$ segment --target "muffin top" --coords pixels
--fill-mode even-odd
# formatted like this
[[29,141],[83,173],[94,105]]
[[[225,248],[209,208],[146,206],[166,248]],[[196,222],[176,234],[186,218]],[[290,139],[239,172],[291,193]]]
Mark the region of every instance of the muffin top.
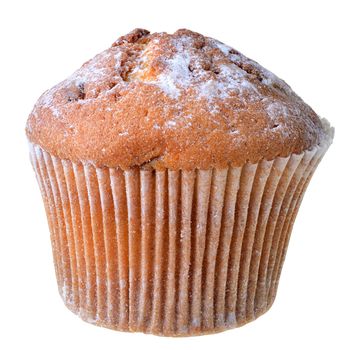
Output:
[[307,104],[298,97],[285,82],[236,50],[216,40],[185,29],[178,30],[174,34],[160,33],[150,33],[143,29],[136,29],[128,34],[117,39],[112,46],[85,63],[82,67],[65,80],[44,93],[39,99],[29,117],[26,130],[29,140],[55,156],[74,161],[88,161],[99,167],[105,166],[126,169],[136,166],[156,168],[185,169],[236,166],[251,162],[299,153],[322,143],[330,138],[328,127]]

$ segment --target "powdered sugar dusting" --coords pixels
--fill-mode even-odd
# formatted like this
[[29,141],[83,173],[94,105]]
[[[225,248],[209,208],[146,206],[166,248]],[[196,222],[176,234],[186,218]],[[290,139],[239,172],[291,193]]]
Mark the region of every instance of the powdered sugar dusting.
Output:
[[232,48],[217,40],[213,39],[210,39],[211,43],[222,51],[224,55],[228,56],[229,55],[231,50],[232,50]]
[[[235,96],[244,102],[261,101],[264,97],[259,86],[263,85],[287,94],[293,94],[288,85],[254,61],[246,57],[237,51],[214,39],[208,38],[202,47],[196,47],[194,38],[189,35],[171,38],[171,54],[160,58],[162,62],[162,69],[152,75],[148,74],[150,69],[154,69],[153,57],[148,48],[161,45],[159,38],[155,36],[139,54],[128,55],[123,47],[118,47],[104,51],[93,58],[67,79],[45,93],[39,101],[42,106],[51,110],[54,117],[59,118],[68,101],[76,101],[80,104],[86,104],[92,99],[103,97],[111,93],[116,89],[127,88],[129,83],[136,80],[146,85],[152,85],[158,88],[170,98],[176,100],[184,95],[188,99],[193,98],[206,100],[208,104],[207,110],[215,116],[220,110],[214,101],[220,102]],[[267,109],[266,114],[272,117],[282,111],[284,115],[288,114],[283,106],[277,106],[279,102],[269,101],[265,98]],[[66,91],[68,100],[57,104],[56,95]],[[126,79],[122,76],[126,71],[130,78]],[[115,86],[107,90],[106,86]],[[131,56],[134,62],[129,62]],[[260,81],[255,80],[256,75]],[[125,136],[122,132],[119,136]]]
[[229,64],[225,65],[223,64],[218,67],[219,71],[218,78],[216,79],[206,81],[199,85],[198,91],[201,97],[203,97],[211,101],[215,98],[224,99],[229,97],[232,92],[234,92],[241,95],[243,91],[250,91],[256,93],[258,92],[252,83],[246,79],[246,72],[243,72],[233,64]]
[[273,110],[279,113],[282,111],[287,115],[282,106],[278,109],[275,105],[279,102],[267,100],[261,90],[261,86],[265,86],[280,93],[290,94],[292,93],[288,85],[254,61],[228,46],[214,39],[208,38],[203,47],[195,47],[193,38],[187,35],[172,39],[172,56],[162,58],[163,68],[158,74],[148,77],[147,72],[152,65],[152,58],[147,49],[141,54],[136,65],[131,72],[132,79],[140,81],[157,87],[172,99],[176,100],[185,94],[187,99],[194,97],[188,92],[192,90],[196,99],[204,99],[208,104],[208,111],[213,114],[217,114],[220,110],[214,101],[220,102],[233,96],[239,97],[242,102],[253,102],[265,99],[265,105],[274,104],[266,113],[273,118]]
[[267,112],[269,116],[273,117],[277,115],[281,115],[285,117],[288,116],[288,109],[286,106],[279,102],[272,102],[270,103],[269,103],[266,109]]
[[271,88],[278,88],[282,90],[287,94],[291,94],[293,93],[291,89],[288,84],[286,84],[283,80],[279,78],[274,74],[263,67],[255,61],[247,57],[241,53],[222,43],[214,39],[210,39],[211,43],[215,46],[226,56],[234,63],[239,65],[239,66],[243,65],[252,67],[255,72],[259,74],[261,78],[261,83],[262,83]]
[[[86,63],[69,77],[49,90],[44,93],[36,104],[42,107],[50,109],[53,115],[58,118],[62,116],[62,110],[67,106],[67,102],[71,102],[75,101],[81,104],[88,103],[88,101],[97,97],[101,91],[99,87],[109,81],[116,79],[118,77],[111,74],[111,70],[108,64],[113,58],[109,50],[105,50]],[[64,98],[62,98],[61,94],[65,94]],[[89,92],[85,94],[84,89]],[[88,85],[89,89],[85,89]]]
[[159,75],[157,81],[153,83],[155,83],[166,93],[173,98],[179,98],[180,92],[178,86],[184,87],[188,87],[191,82],[190,72],[188,68],[190,61],[190,57],[187,52],[183,51],[182,52],[178,52],[175,56],[167,61],[167,65],[168,69],[163,73]]
[[[204,98],[210,101],[216,98],[223,99],[228,98],[231,92],[240,94],[245,90],[258,92],[252,83],[247,79],[247,73],[238,67],[232,62],[226,59],[225,63],[217,64],[217,72],[213,73],[210,69],[202,66],[200,60],[204,58],[206,60],[212,60],[209,56],[193,48],[193,42],[190,38],[182,37],[181,39],[173,40],[174,53],[172,57],[163,60],[165,67],[164,71],[159,74],[153,79],[142,80],[144,83],[156,85],[171,98],[176,99],[188,88],[194,88],[199,98]],[[134,79],[143,76],[147,67],[147,63],[144,69],[140,69],[138,65],[132,72]],[[214,41],[215,45],[219,45],[223,52],[229,54],[230,48],[218,42]],[[145,54],[140,57],[140,62],[147,62],[147,55]],[[208,47],[207,51],[215,46]]]
[[166,127],[171,128],[175,127],[177,123],[175,120],[170,120],[166,122],[165,125]]

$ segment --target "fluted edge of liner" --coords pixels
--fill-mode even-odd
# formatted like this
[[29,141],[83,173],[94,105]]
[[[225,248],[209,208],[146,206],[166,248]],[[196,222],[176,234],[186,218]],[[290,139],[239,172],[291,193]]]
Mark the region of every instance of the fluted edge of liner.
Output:
[[42,195],[49,224],[56,276],[60,295],[68,308],[90,323],[122,331],[141,332],[169,336],[184,336],[214,333],[240,326],[255,319],[267,311],[274,301],[292,227],[305,190],[317,166],[328,148],[328,143],[300,154],[293,154],[289,157],[221,169],[183,171],[167,170],[162,171],[135,169],[125,171],[114,168],[97,168],[88,163],[75,163],[52,156],[36,145],[29,144],[31,160]]

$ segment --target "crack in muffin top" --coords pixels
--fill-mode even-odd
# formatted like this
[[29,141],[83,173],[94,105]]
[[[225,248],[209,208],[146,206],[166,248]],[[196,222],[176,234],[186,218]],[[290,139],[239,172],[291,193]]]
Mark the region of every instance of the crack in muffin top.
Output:
[[112,46],[85,63],[82,67],[65,80],[44,93],[39,99],[29,117],[26,130],[29,140],[55,156],[77,162],[88,161],[99,167],[107,166],[128,169],[136,166],[159,169],[207,169],[213,167],[240,166],[247,162],[254,163],[262,159],[271,159],[305,151],[329,139],[330,133],[326,122],[320,120],[314,111],[297,96],[285,82],[236,50],[216,40],[185,29],[178,30],[174,34],[162,33],[150,33],[143,29],[137,29],[117,39]]

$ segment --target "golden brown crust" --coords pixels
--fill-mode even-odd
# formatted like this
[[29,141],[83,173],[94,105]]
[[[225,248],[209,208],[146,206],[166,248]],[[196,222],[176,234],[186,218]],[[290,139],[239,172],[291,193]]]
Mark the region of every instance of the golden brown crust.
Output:
[[147,30],[137,29],[118,39],[111,47],[87,62],[69,78],[47,91],[41,96],[28,119],[26,131],[29,140],[57,157],[74,161],[91,161],[97,166],[119,167],[126,169],[135,166],[151,166],[155,168],[187,169],[217,167],[236,165],[298,153],[319,144],[328,137],[321,121],[314,111],[295,94],[286,83],[237,51],[215,40],[184,29],[178,31],[173,34],[161,33],[150,34]]

